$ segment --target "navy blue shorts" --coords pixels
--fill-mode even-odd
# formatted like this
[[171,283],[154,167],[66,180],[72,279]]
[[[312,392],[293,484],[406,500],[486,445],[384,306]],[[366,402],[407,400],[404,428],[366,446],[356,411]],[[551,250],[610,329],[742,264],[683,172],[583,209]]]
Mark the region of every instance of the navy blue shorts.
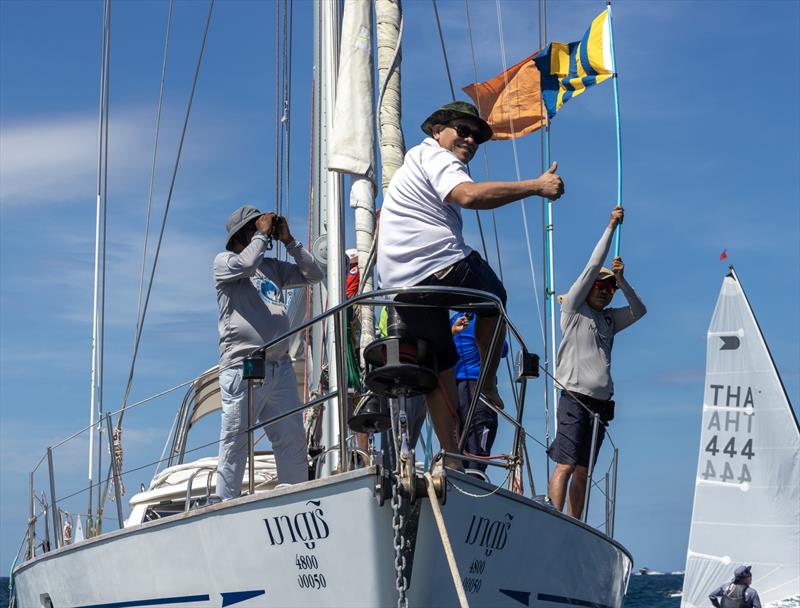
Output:
[[[467,379],[463,380],[459,379],[457,383],[459,400],[458,407],[462,429],[462,433],[467,433],[466,451],[471,455],[484,457],[489,456],[496,436],[498,425],[498,414],[485,404],[482,400],[478,400],[471,425],[468,430],[463,428],[465,424],[471,401],[477,387],[477,380]],[[478,463],[471,461],[463,461],[465,467],[485,471],[488,466],[484,463]]]
[[[464,305],[477,302],[474,298],[438,293],[411,293],[397,295],[398,302],[417,303],[440,308],[397,306],[397,312],[407,328],[407,335],[425,340],[430,343],[436,355],[438,371],[444,371],[453,368],[460,358],[454,344],[450,322],[450,309],[462,310]],[[477,252],[473,251],[470,255],[452,265],[446,273],[440,271],[422,280],[416,286],[434,286],[463,287],[485,291],[497,295],[505,308],[507,296],[503,285],[490,266]],[[497,311],[490,309],[476,311],[476,315],[489,318],[497,316]]]
[[[568,394],[562,391],[558,406],[557,420],[558,424],[557,435],[548,452],[551,459],[560,464],[583,466],[588,468],[591,449],[593,418],[592,414]],[[605,401],[582,395],[576,395],[593,412],[600,414],[600,421],[595,449],[595,462],[605,436],[605,428],[613,417],[614,401]]]

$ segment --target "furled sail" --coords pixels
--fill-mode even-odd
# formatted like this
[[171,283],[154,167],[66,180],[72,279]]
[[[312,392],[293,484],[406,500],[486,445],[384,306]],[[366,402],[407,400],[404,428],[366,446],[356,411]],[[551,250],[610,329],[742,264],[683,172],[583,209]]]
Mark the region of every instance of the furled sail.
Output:
[[796,418],[763,336],[735,273],[732,268],[724,280],[707,336],[707,358],[701,436],[692,518],[681,607],[709,606],[708,595],[718,586],[731,579],[734,568],[741,564],[753,564],[753,585],[764,604],[800,593],[800,433]]
[[[350,194],[350,207],[355,209],[356,244],[360,276],[364,277],[365,290],[369,292],[372,288],[372,279],[367,276],[367,262],[374,238],[376,221],[375,198],[375,168],[374,147],[375,133],[373,72],[372,5],[370,0],[345,0],[343,16],[336,103],[329,147],[329,170],[353,175]],[[372,307],[365,306],[360,308],[361,324],[361,348],[365,347],[374,340],[374,312]]]

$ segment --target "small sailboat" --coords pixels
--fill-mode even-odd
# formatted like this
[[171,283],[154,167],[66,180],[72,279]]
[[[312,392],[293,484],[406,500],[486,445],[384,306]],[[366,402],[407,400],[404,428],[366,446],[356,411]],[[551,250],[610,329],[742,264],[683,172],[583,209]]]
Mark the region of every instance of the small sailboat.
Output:
[[708,593],[730,578],[735,567],[743,563],[752,564],[753,584],[764,604],[800,594],[800,432],[797,419],[755,316],[734,269],[730,266],[730,272],[725,276],[707,336],[707,359],[701,435],[692,518],[681,607],[686,608],[708,606]]

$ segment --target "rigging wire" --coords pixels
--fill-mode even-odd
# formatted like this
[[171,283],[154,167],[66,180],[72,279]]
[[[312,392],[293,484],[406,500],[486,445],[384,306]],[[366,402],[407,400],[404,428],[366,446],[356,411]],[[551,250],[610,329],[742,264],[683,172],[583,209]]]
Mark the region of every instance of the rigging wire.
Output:
[[121,428],[132,384],[137,356],[144,324],[151,294],[167,220],[186,135],[194,97],[198,81],[208,33],[212,16],[215,0],[210,0],[208,11],[190,93],[186,110],[177,152],[161,224],[159,236],[155,250],[145,298],[142,310],[141,319],[137,332],[132,360],[122,406],[116,426],[117,430]]
[[[472,62],[473,72],[473,79],[477,83],[477,63],[474,48],[474,44],[471,23],[471,17],[469,11],[469,0],[464,0],[465,14],[467,23],[468,37]],[[491,214],[498,268],[501,283],[504,283],[504,277],[502,259],[498,234],[495,210],[491,209]],[[509,353],[510,357],[506,357],[506,366],[509,378],[509,381],[515,401],[517,400],[517,387],[514,381],[511,361],[515,361],[515,354],[512,341],[509,341]],[[488,149],[483,145],[483,154],[486,178],[490,179],[491,174],[489,160]],[[481,112],[480,101],[478,99],[478,105],[479,115]]]
[[[529,266],[537,310],[537,314],[543,339],[545,331],[540,304],[536,277],[536,273],[533,261],[533,256],[525,204],[526,198],[520,201],[520,208],[522,213],[523,225],[527,250]],[[500,0],[495,1],[502,64],[505,84],[506,88],[508,87],[507,62],[503,28],[502,21],[502,11],[500,5]],[[515,170],[517,180],[521,180],[521,174],[516,139],[511,139]],[[510,127],[513,132],[513,117],[508,107]]]
[[[436,23],[447,75],[452,101],[456,100],[451,71],[447,54],[446,47],[440,21],[436,0],[432,0]],[[484,257],[488,262],[488,249],[486,243],[480,215],[477,209],[474,210],[478,226],[481,240]],[[468,173],[469,168],[467,167]]]
[[455,93],[447,54],[443,34],[436,0],[432,0],[436,23],[446,70],[448,78],[448,82],[452,98],[455,102]]
[[161,118],[163,106],[170,34],[173,10],[173,0],[170,0],[169,4],[166,30],[165,35],[159,96],[157,108],[155,137],[152,157],[150,178],[148,188],[148,200],[146,216],[143,252],[140,272],[139,289],[137,301],[136,326],[137,334],[141,319],[141,312],[144,281],[151,215],[153,194],[156,172],[158,147],[159,143]]
[[[471,21],[471,17],[469,11],[469,0],[464,0],[465,13],[466,17],[469,43],[473,70],[473,79],[477,83],[477,63],[474,49],[474,45]],[[491,209],[491,214],[492,222],[498,266],[501,282],[504,280],[502,260],[497,229],[495,209]],[[489,157],[487,147],[482,147],[486,175],[488,180],[490,175]],[[478,99],[478,105],[479,115],[481,112],[480,101]]]
[[[166,74],[168,62],[168,53],[173,11],[173,0],[169,0],[167,22],[164,41],[164,47],[158,104],[156,115],[156,129],[153,149],[150,178],[148,188],[148,201],[147,205],[143,251],[141,265],[137,303],[135,336],[139,335],[139,329],[143,322],[141,313],[144,282],[148,245],[153,195],[157,163],[157,155],[160,136],[160,126],[165,92]],[[133,349],[135,354],[136,346],[136,337],[134,337]]]

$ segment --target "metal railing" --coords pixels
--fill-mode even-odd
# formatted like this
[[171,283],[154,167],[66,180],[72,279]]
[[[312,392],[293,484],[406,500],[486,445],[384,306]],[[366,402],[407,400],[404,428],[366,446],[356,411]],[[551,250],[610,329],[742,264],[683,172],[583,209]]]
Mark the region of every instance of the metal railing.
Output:
[[[309,400],[286,412],[258,422],[252,417],[252,393],[255,378],[248,378],[248,423],[245,431],[248,436],[248,494],[255,491],[254,476],[255,466],[254,433],[279,421],[321,403],[336,401],[337,423],[340,440],[337,445],[324,447],[324,454],[338,453],[338,472],[347,471],[352,465],[348,437],[346,399],[338,398],[347,391],[346,369],[343,352],[344,323],[348,309],[361,306],[381,306],[429,308],[442,308],[438,305],[390,299],[394,296],[436,293],[461,299],[452,308],[463,311],[494,310],[498,316],[487,355],[490,360],[501,345],[500,336],[505,325],[508,338],[517,341],[523,357],[529,355],[521,333],[508,317],[500,300],[495,295],[474,289],[424,286],[378,290],[358,295],[333,307],[272,340],[255,351],[253,355],[262,357],[271,349],[314,326],[331,320],[337,345],[335,386],[324,394]],[[515,469],[524,461],[532,497],[535,492],[534,480],[527,448],[526,437],[546,447],[543,443],[527,432],[523,424],[527,381],[536,375],[522,373],[520,362],[517,377],[511,381],[519,384],[519,390],[514,390],[515,415],[511,415],[485,401],[502,419],[513,426],[514,434],[511,452],[503,462],[486,461],[463,453],[467,435],[476,411],[481,389],[486,380],[488,366],[483,366],[463,426],[464,431],[459,441],[459,453],[452,456],[465,460],[506,468],[509,472],[509,490],[517,480]],[[109,447],[113,455],[112,416],[121,412],[109,412],[93,426],[89,426],[48,448],[30,474],[29,520],[25,537],[21,546],[25,546],[28,560],[36,555],[36,524],[40,517],[35,513],[36,495],[34,475],[44,461],[48,463],[49,504],[42,501],[44,512],[52,516],[52,544],[46,520],[44,541],[41,545],[43,552],[63,546],[62,527],[56,492],[53,458],[53,450],[87,431],[93,432],[105,422]],[[606,433],[613,450],[610,466],[599,482],[593,477],[595,447],[601,418],[575,396],[577,402],[593,416],[591,459],[582,521],[587,522],[593,487],[605,497],[605,520],[602,525],[606,533],[613,538],[614,530],[619,453],[610,436]],[[115,457],[111,457],[110,475],[115,490],[116,522],[120,529],[124,525],[122,503],[119,489],[123,475],[163,462],[182,462],[186,453],[217,444],[219,439],[187,451],[186,444],[192,401],[191,388],[181,402],[168,457],[127,471],[117,471]],[[208,372],[128,406],[127,410],[134,409],[200,381]],[[187,505],[191,495],[191,482],[187,494]]]

